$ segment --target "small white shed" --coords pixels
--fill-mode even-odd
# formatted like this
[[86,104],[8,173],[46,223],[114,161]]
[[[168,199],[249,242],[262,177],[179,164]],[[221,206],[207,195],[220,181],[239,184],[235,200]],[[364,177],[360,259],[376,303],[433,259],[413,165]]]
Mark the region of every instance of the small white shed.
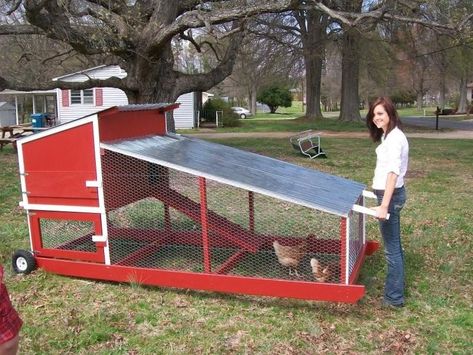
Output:
[[4,127],[16,124],[16,110],[14,106],[6,102],[0,102],[0,126]]
[[[58,90],[58,116],[61,124],[114,106],[123,106],[129,103],[126,94],[118,88],[105,87],[80,90]],[[192,92],[180,96],[175,102],[180,103],[180,107],[174,111],[175,128],[179,129],[196,127],[198,106],[199,101],[197,97],[198,93]],[[126,71],[116,65],[104,65],[100,66],[54,78],[53,81],[76,82],[81,82],[86,81],[90,78],[95,79],[107,79],[111,77],[125,78],[127,75]]]

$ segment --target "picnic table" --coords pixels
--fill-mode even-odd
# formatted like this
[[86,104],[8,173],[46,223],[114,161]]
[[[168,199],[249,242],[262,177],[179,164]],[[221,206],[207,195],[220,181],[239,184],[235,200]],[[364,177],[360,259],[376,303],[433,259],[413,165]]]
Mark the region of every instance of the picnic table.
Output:
[[2,132],[0,140],[0,150],[2,150],[4,145],[11,144],[16,151],[16,141],[21,138],[38,131],[44,130],[49,128],[42,128],[34,127],[30,124],[20,124],[18,125],[13,125],[0,127],[1,132]]

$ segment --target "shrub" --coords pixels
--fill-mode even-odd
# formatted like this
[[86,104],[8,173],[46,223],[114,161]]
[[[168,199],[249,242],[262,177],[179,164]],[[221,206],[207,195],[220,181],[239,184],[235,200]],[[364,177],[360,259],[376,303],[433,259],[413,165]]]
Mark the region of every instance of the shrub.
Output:
[[216,112],[219,111],[223,112],[221,119],[223,121],[218,124],[227,127],[237,127],[241,125],[241,121],[239,120],[239,116],[231,110],[230,104],[219,98],[214,98],[207,101],[204,105],[202,110],[201,117],[207,122],[216,122]]
[[275,113],[279,106],[287,107],[291,107],[292,103],[292,96],[290,91],[286,88],[279,86],[273,86],[263,90],[257,97],[257,101],[261,102],[267,105],[270,109],[270,113]]
[[223,100],[219,98],[212,98],[207,101],[203,106],[201,116],[206,122],[216,122],[216,112],[219,111],[225,111],[226,109],[231,110],[229,104]]
[[414,92],[410,90],[405,90],[403,91],[398,91],[392,94],[391,95],[391,100],[396,104],[399,106],[403,107],[407,106],[408,107],[412,106],[415,102],[417,97],[415,93],[416,92]]
[[237,127],[241,126],[241,121],[239,115],[231,110],[232,109],[224,109],[223,112],[223,126],[226,127]]

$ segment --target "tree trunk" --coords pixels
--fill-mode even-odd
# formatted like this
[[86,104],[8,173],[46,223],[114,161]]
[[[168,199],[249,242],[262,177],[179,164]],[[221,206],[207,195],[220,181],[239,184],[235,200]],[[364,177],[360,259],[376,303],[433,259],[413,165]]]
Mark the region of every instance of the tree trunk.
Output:
[[306,74],[306,117],[309,119],[319,119],[323,117],[320,105],[321,99],[321,86],[322,64],[322,58],[318,55],[317,54],[315,58],[312,56],[305,58]]
[[446,85],[445,74],[443,71],[440,76],[439,91],[439,106],[442,110],[443,109],[445,108],[446,100]]
[[341,105],[340,120],[345,121],[357,121],[361,120],[359,109],[360,102],[359,95],[359,49],[358,47],[360,36],[356,29],[347,29],[343,35],[342,46],[342,80]]
[[417,90],[416,101],[417,99],[417,110],[422,110],[423,104],[423,90],[421,89],[420,88],[418,92]]
[[320,104],[321,102],[321,86],[322,68],[325,51],[326,32],[327,22],[326,16],[321,12],[314,10],[310,10],[303,13],[297,13],[295,14],[300,26],[302,34],[303,51],[306,74],[306,118],[313,119],[323,118]]
[[467,80],[465,76],[462,76],[460,80],[460,85],[459,89],[460,93],[459,105],[458,106],[457,113],[461,113],[463,114],[467,112],[467,106],[468,108],[467,101]]
[[257,94],[257,86],[255,83],[251,83],[250,86],[248,98],[249,104],[249,108],[253,116],[256,114],[257,108],[257,98],[256,100]]
[[[167,44],[161,51],[154,56],[152,61],[148,58],[137,58],[126,68],[127,72],[127,78],[129,81],[133,80],[133,85],[136,89],[132,94],[127,93],[128,99],[130,103],[135,104],[164,103],[174,103],[179,96],[176,90],[177,75],[173,68],[174,62],[171,49],[171,45]],[[175,132],[175,127],[172,114],[166,115],[167,125],[168,132]]]

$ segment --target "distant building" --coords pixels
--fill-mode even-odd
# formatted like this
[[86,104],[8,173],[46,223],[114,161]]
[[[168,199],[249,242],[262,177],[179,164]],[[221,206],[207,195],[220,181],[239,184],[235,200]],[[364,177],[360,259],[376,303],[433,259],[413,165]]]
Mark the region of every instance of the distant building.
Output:
[[15,107],[12,105],[6,102],[0,102],[0,126],[5,126],[14,125],[16,122]]
[[[15,108],[16,112],[15,123],[21,123],[28,119],[31,113],[46,113],[59,123],[64,123],[113,106],[128,105],[128,99],[125,93],[118,88],[105,87],[80,90],[67,90],[57,89],[45,91],[36,91],[26,92],[10,90],[6,90],[0,93],[15,96]],[[199,91],[181,95],[176,101],[182,105],[174,111],[175,128],[179,129],[198,127],[198,115],[202,102],[202,95]],[[77,82],[83,82],[89,79],[107,79],[114,76],[120,78],[126,77],[128,73],[116,65],[104,65],[53,78],[52,81]]]

